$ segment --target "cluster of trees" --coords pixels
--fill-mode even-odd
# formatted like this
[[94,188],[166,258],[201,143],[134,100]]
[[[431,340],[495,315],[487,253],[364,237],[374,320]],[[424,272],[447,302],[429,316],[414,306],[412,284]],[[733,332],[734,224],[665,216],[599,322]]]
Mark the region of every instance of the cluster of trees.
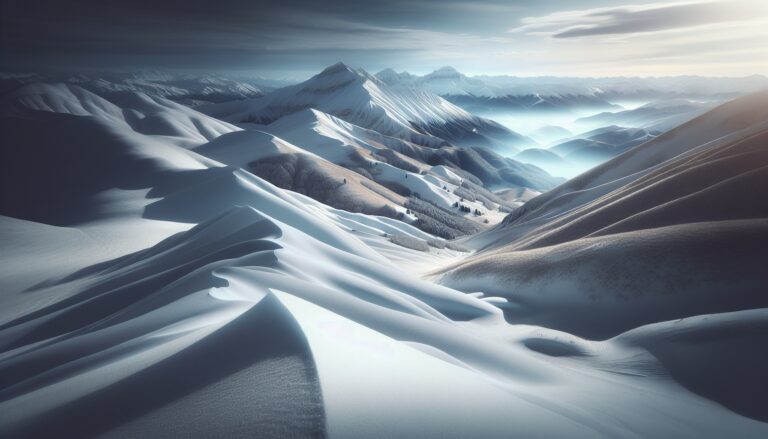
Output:
[[468,219],[462,217],[453,212],[439,207],[427,201],[414,197],[410,197],[405,206],[418,218],[414,225],[422,230],[445,239],[454,239],[458,237],[478,232],[481,228],[478,224]]
[[471,208],[470,207],[463,204],[459,204],[459,202],[455,202],[453,206],[454,207],[459,209],[459,211],[468,213],[471,212]]
[[474,212],[473,211],[472,208],[466,205],[455,202],[452,207],[458,208],[461,212],[470,213],[473,212],[474,214],[476,216],[481,216],[485,214],[475,207]]

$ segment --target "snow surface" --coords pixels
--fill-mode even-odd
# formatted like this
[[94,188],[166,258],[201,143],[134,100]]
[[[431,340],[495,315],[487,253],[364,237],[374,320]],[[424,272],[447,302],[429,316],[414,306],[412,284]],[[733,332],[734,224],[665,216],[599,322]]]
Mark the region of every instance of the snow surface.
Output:
[[[504,284],[479,275],[472,295],[419,278],[417,271],[458,261],[454,252],[430,253],[412,266],[405,262],[415,253],[391,243],[383,235],[397,232],[428,240],[427,234],[397,220],[340,211],[270,184],[244,170],[203,155],[208,138],[218,134],[220,159],[236,162],[298,146],[276,135],[239,129],[196,112],[138,95],[118,104],[66,85],[44,90],[33,88],[0,103],[4,131],[14,141],[2,144],[3,157],[14,157],[15,172],[2,196],[20,191],[37,202],[56,201],[42,190],[70,183],[83,173],[90,177],[65,191],[66,201],[83,208],[74,218],[53,209],[30,210],[17,200],[7,208],[22,219],[2,217],[0,234],[10,250],[0,254],[0,436],[9,437],[254,437],[513,437],[766,437],[764,399],[744,399],[750,384],[764,391],[766,356],[745,357],[744,352],[762,352],[768,315],[763,308],[723,315],[718,307],[698,311],[715,313],[674,322],[656,321],[599,342],[543,326],[507,323],[504,312],[521,304],[498,297]],[[147,131],[125,114],[151,117],[157,104],[166,122]],[[41,169],[55,178],[38,187],[21,174]],[[635,226],[614,225],[624,234],[655,221],[651,215]],[[733,380],[722,389],[705,378],[721,374]],[[732,233],[761,230],[765,223],[755,220]],[[716,363],[724,346],[730,346],[729,363]],[[605,257],[599,242],[587,249]],[[56,165],[74,169],[72,173],[56,173]],[[438,169],[434,174],[450,179],[457,177]],[[613,307],[619,320],[627,308]],[[741,377],[736,371],[756,360]],[[702,373],[685,373],[707,363]],[[681,348],[690,356],[674,355]]]

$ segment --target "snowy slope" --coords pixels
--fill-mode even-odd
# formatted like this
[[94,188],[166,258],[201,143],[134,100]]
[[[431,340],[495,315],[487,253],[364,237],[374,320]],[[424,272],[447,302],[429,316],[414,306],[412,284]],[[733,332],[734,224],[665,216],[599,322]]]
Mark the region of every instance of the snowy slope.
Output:
[[[316,219],[303,220],[304,213],[277,200],[263,211],[276,212],[282,221],[248,207],[230,210],[148,250],[55,283],[56,301],[3,325],[0,338],[7,353],[0,366],[14,385],[2,387],[3,433],[12,435],[93,434],[115,437],[152,434],[205,436],[224,432],[239,437],[254,431],[279,431],[294,436],[368,437],[375,433],[382,436],[463,437],[479,430],[485,437],[508,437],[509,433],[581,437],[611,437],[624,435],[697,437],[738,432],[745,437],[760,437],[765,427],[671,385],[664,376],[639,378],[633,375],[659,365],[651,356],[619,343],[594,344],[565,334],[528,327],[508,327],[490,302],[414,279],[367,250],[356,238],[332,231]],[[83,422],[76,413],[88,413],[95,421]]]

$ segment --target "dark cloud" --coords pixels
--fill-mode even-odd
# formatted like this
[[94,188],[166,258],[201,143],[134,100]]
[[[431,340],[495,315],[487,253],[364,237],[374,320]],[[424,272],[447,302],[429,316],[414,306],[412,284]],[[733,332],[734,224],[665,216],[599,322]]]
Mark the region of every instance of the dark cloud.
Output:
[[[685,4],[666,4],[653,0],[626,0],[630,4],[647,3],[639,6],[616,7],[616,0],[401,0],[71,0],[0,0],[0,57],[3,70],[135,69],[150,68],[220,71],[280,72],[298,78],[338,61],[375,70],[390,67],[423,73],[448,64],[470,73],[534,71],[562,63],[563,56],[553,54],[551,44],[561,44],[570,63],[583,69],[583,59],[572,56],[576,37],[628,33],[640,33],[718,21],[734,16],[739,9],[730,6],[747,0]],[[506,32],[515,24],[517,32]]]
[[308,0],[251,1],[245,0],[69,0],[2,0],[1,7],[0,46],[7,62],[69,67],[63,64],[97,65],[101,63],[109,65],[137,63],[174,64],[185,67],[196,64],[200,67],[246,68],[278,62],[287,63],[290,56],[298,56],[310,61],[322,57],[328,63],[346,57],[358,62],[387,54],[430,50],[429,46],[466,38],[466,34],[501,33],[511,18],[497,13],[501,11],[514,11],[519,1],[488,0],[479,3],[462,0],[385,1],[379,2],[341,0],[312,1]]

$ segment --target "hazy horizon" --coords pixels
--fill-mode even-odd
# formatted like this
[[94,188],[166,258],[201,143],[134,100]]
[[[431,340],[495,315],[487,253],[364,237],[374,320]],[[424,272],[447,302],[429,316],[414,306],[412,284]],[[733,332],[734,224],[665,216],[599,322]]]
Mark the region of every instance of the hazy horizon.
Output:
[[339,60],[327,64],[314,70],[281,72],[277,71],[243,70],[214,70],[202,68],[191,69],[187,68],[155,67],[150,66],[118,69],[112,69],[105,67],[79,68],[52,68],[30,66],[5,69],[0,72],[9,75],[42,74],[60,75],[65,74],[80,74],[97,76],[107,74],[167,73],[174,75],[218,75],[235,78],[239,77],[279,81],[300,82],[308,79],[320,73],[324,69],[337,63],[342,63],[356,69],[361,69],[374,75],[386,69],[391,69],[400,74],[405,73],[421,77],[447,67],[456,69],[459,73],[471,78],[500,77],[531,79],[548,78],[570,80],[652,79],[677,78],[686,77],[716,79],[735,79],[755,77],[768,78],[768,73],[755,73],[739,75],[715,75],[687,73],[664,75],[612,75],[608,76],[580,75],[533,74],[529,75],[510,73],[475,73],[471,74],[449,65],[442,65],[424,69],[414,70],[406,68],[386,67],[382,69],[372,69]]

